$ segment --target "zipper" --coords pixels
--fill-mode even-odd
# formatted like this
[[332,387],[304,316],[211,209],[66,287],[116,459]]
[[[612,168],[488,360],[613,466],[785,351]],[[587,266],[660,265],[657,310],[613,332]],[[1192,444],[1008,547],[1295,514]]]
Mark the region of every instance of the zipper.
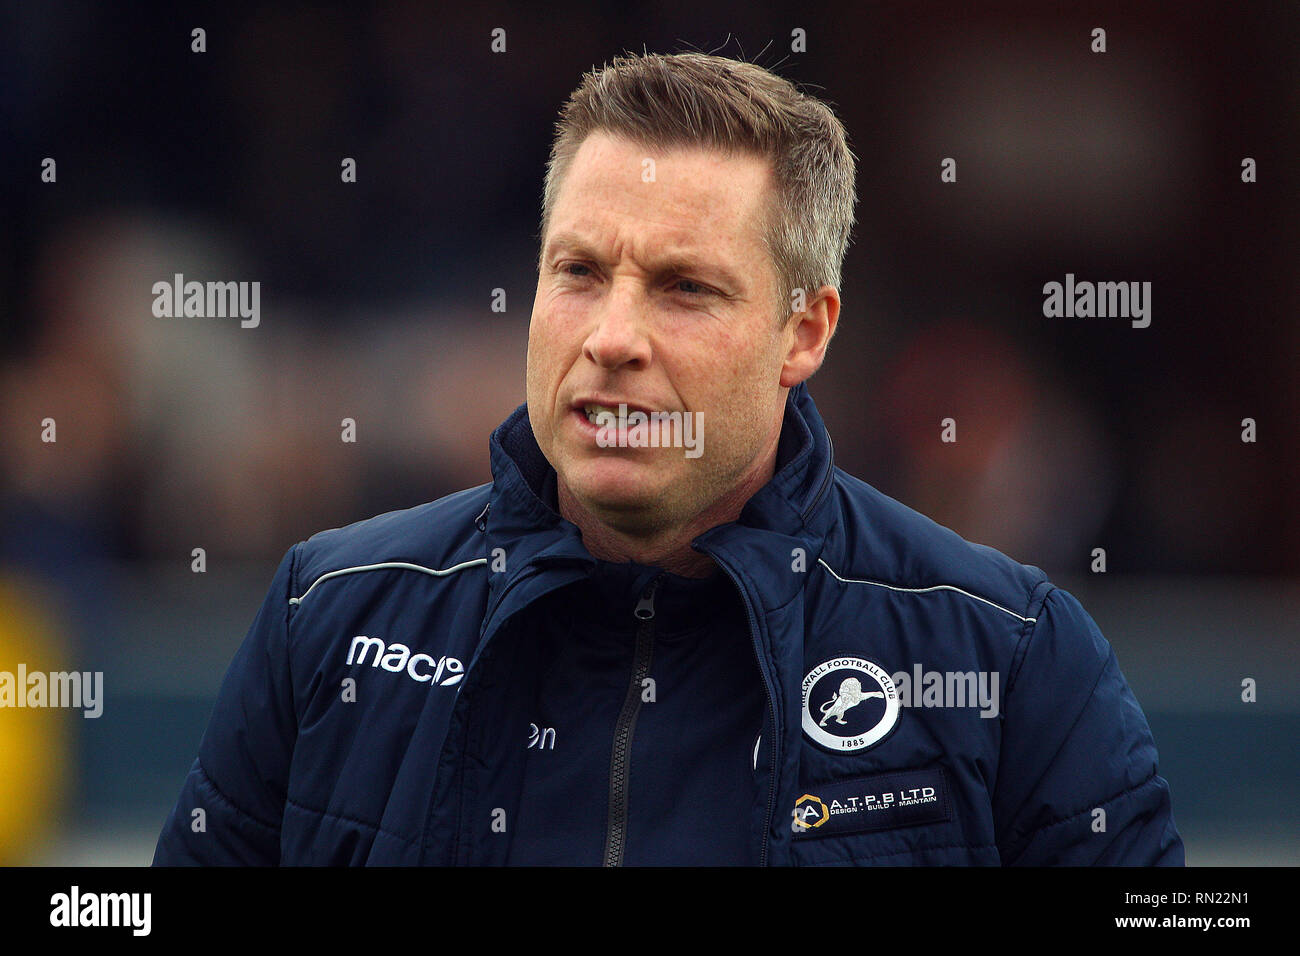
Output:
[[517,574],[515,578],[506,584],[488,609],[483,618],[483,622],[480,629],[480,642],[471,661],[476,660],[478,652],[482,647],[482,637],[486,633],[497,611],[504,602],[506,597],[517,585],[539,573],[539,569],[535,567],[525,569]]
[[[478,663],[486,646],[482,638],[497,609],[502,603],[507,593],[523,580],[532,576],[537,571],[525,569],[513,581],[509,582],[485,615],[479,633],[480,639],[465,669],[465,678],[455,688],[457,701],[453,708],[453,720],[457,709],[462,706],[461,700],[467,687],[478,675]],[[452,865],[460,865],[462,821],[465,803],[464,792],[464,766],[456,766],[451,787],[455,802],[455,809],[450,818],[453,822],[451,854]],[[425,841],[438,805],[431,800],[425,816],[425,822],[421,838],[420,865],[424,866],[428,847]],[[468,714],[466,712],[456,750],[463,754],[469,732]],[[475,521],[485,518],[488,508]],[[444,740],[443,749],[447,748],[449,742]]]
[[[479,660],[488,645],[482,639],[497,612],[507,596],[517,585],[539,573],[539,568],[533,567],[519,572],[515,578],[507,584],[485,614],[480,630],[480,639],[465,669],[465,678],[454,688],[458,699],[463,696],[467,686],[479,676]],[[455,827],[452,846],[453,866],[459,863],[464,805],[464,765],[455,768],[452,788],[455,794],[456,808],[451,817]],[[420,863],[423,866],[428,848],[424,843],[437,805],[431,801],[427,812],[421,840]],[[463,755],[469,731],[468,716],[466,712],[465,722],[457,748]],[[448,742],[444,741],[443,750],[447,748]],[[459,700],[455,706],[461,706]]]
[[772,765],[760,853],[759,866],[767,866],[768,846],[776,793],[776,783],[779,771],[781,753],[772,686],[767,670],[763,665],[763,652],[758,632],[756,617],[740,580],[727,563],[718,559],[716,555],[711,555],[729,576],[737,588],[741,601],[745,608],[758,665],[768,703],[768,712],[773,730],[773,740],[771,753]]
[[638,622],[632,675],[625,700],[616,725],[611,756],[608,819],[603,865],[608,867],[621,866],[626,846],[629,784],[632,736],[642,699],[643,683],[650,669],[654,644],[653,625],[654,613],[654,594],[662,578],[661,574],[655,577],[643,593],[633,612]]

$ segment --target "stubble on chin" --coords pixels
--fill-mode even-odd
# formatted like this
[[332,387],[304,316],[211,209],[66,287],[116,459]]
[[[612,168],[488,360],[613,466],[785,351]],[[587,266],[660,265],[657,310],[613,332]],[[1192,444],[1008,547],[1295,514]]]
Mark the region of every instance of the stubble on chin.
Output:
[[577,492],[561,473],[557,473],[557,494],[561,516],[585,529],[595,522],[619,534],[641,537],[663,529],[671,520],[664,507],[663,495],[650,493],[630,497],[625,493],[614,499],[603,499],[599,496]]

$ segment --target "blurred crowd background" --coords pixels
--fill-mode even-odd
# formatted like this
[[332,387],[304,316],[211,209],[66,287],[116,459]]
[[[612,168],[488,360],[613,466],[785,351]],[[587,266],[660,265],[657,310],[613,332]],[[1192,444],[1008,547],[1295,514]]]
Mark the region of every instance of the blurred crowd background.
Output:
[[[810,389],[829,425],[839,466],[964,534],[1042,568],[1081,597],[1115,647],[1153,726],[1191,863],[1300,863],[1300,526],[1298,441],[1300,9],[1294,3],[1098,5],[887,3],[442,5],[414,2],[228,5],[49,3],[4,5],[0,58],[0,668],[103,670],[105,715],[0,709],[0,862],[144,863],[195,752],[219,682],[286,548],[313,533],[489,480],[487,435],[521,401],[543,172],[556,112],[584,72],[623,52],[700,50],[758,61],[834,103],[859,158],[859,221],[846,264],[840,331]],[[1152,325],[1136,330],[1123,319],[1044,318],[1042,285],[1070,273],[1082,280],[1152,282]],[[173,277],[261,282],[261,321],[154,317],[152,285]],[[944,417],[958,421],[956,444],[938,441]],[[957,183],[939,181],[944,157],[957,159]],[[1258,183],[1241,182],[1242,158],[1256,159]],[[357,182],[340,182],[342,158],[357,160]],[[357,421],[357,442],[340,442],[341,419]],[[1107,573],[1090,573],[1095,547],[1106,548]],[[40,181],[43,158],[57,160],[57,182]],[[1107,30],[1107,53],[1090,52],[1096,26]],[[206,30],[207,53],[191,52],[193,28]],[[57,443],[40,440],[44,418],[57,421]],[[1255,419],[1258,441],[1242,442],[1242,418]],[[1258,701],[1241,702],[1245,677],[1257,681]],[[506,29],[506,53],[489,48],[495,27]],[[191,571],[193,548],[205,549],[207,571]],[[806,30],[806,52],[790,51],[794,29]],[[490,308],[495,288],[506,290],[506,312]]]

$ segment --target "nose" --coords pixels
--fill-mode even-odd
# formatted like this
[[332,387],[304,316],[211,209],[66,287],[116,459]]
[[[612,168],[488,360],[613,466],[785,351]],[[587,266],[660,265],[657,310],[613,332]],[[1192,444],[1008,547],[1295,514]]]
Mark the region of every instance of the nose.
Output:
[[636,369],[644,369],[651,362],[651,349],[645,318],[647,305],[635,287],[635,281],[630,278],[622,281],[613,280],[609,291],[595,308],[593,318],[594,323],[583,345],[583,354],[593,363],[603,368],[615,370],[629,365]]

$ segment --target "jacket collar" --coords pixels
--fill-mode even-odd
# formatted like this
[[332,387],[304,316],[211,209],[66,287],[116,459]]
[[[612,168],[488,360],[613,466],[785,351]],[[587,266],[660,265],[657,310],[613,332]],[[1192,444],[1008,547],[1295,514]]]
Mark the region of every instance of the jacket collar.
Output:
[[[765,586],[752,592],[750,597],[774,608],[788,602],[807,576],[789,573],[796,549],[802,549],[809,569],[816,562],[831,524],[830,489],[834,466],[829,434],[804,383],[788,393],[774,477],[747,502],[738,519],[705,532],[693,541],[692,546],[722,562],[754,571],[761,567],[780,568],[784,573],[763,576]],[[506,573],[490,575],[490,604],[530,567],[548,563],[582,564],[589,570],[596,562],[582,543],[579,529],[558,513],[555,472],[539,448],[530,425],[526,405],[519,406],[493,433],[489,441],[493,487],[485,519],[490,564],[494,553],[504,556]]]

